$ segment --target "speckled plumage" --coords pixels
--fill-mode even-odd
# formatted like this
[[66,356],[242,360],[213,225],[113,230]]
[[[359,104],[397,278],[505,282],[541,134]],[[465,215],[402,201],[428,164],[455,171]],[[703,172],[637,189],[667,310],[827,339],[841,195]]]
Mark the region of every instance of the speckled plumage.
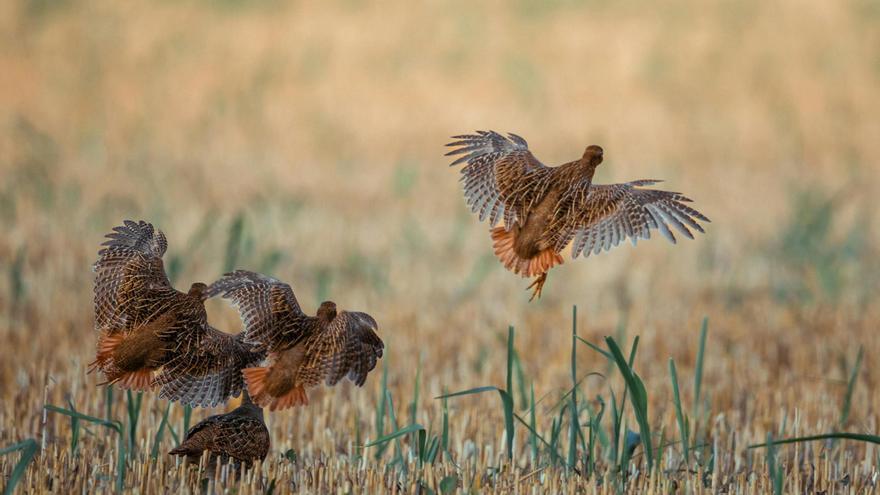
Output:
[[187,294],[173,288],[165,272],[162,258],[167,248],[165,235],[146,222],[127,221],[121,226],[115,227],[99,252],[99,258],[95,265],[95,327],[100,332],[97,357],[90,367],[102,371],[109,383],[118,383],[121,387],[143,390],[160,387],[160,396],[195,406],[215,406],[231,395],[238,395],[242,389],[241,368],[255,364],[265,357],[265,353],[256,351],[239,336],[230,335],[215,329],[208,324],[204,303],[208,290],[204,284],[194,283]]
[[376,333],[378,326],[374,319],[366,313],[343,311],[337,312],[335,303],[324,301],[314,317],[303,313],[290,286],[276,279],[251,272],[240,270],[226,275],[212,285],[211,294],[221,294],[238,308],[245,326],[246,341],[269,353],[267,366],[247,369],[243,371],[248,384],[248,389],[255,402],[273,410],[307,404],[306,388],[314,387],[323,383],[331,387],[346,376],[359,387],[363,385],[369,372],[374,368],[383,351],[384,345]]
[[572,256],[596,254],[614,247],[628,237],[634,245],[638,239],[649,239],[652,229],[658,230],[674,244],[675,238],[669,226],[673,226],[686,237],[693,238],[690,229],[705,232],[697,221],[709,222],[708,218],[684,203],[692,201],[680,193],[641,188],[661,181],[641,180],[618,184],[602,185],[592,183],[595,168],[602,162],[604,151],[596,145],[587,147],[581,159],[555,167],[547,167],[535,158],[523,137],[512,134],[505,137],[494,131],[476,131],[476,134],[455,136],[449,146],[455,148],[446,155],[460,155],[450,165],[466,164],[461,170],[464,193],[471,210],[493,227],[503,218],[503,227],[493,228],[492,235],[496,253],[506,268],[525,277],[537,276],[535,295],[539,296],[548,270],[562,261],[561,252],[573,241]]
[[239,407],[228,413],[211,416],[198,423],[187,432],[185,440],[176,448],[170,451],[170,455],[186,456],[192,462],[197,462],[205,450],[210,452],[209,465],[219,460],[224,463],[232,460],[250,467],[253,461],[265,459],[270,447],[270,436],[264,421],[263,410],[252,402],[245,391],[242,403]]

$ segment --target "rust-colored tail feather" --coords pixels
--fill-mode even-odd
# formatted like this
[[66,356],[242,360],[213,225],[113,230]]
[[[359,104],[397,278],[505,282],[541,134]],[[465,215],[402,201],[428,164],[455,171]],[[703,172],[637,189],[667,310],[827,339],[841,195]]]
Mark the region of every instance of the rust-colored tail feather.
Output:
[[89,364],[88,371],[90,373],[96,370],[102,370],[107,380],[101,384],[117,384],[120,388],[138,391],[148,391],[152,389],[154,369],[146,368],[128,372],[118,369],[113,362],[113,353],[126,337],[122,332],[111,334],[104,333],[99,337],[97,353],[95,360]]
[[274,397],[267,392],[266,383],[269,368],[265,367],[256,367],[254,368],[244,368],[242,372],[246,382],[249,395],[254,403],[263,407],[268,407],[272,411],[284,409],[300,405],[308,405],[308,398],[304,387],[301,385],[294,386],[290,391],[279,397]]
[[112,355],[116,348],[121,344],[124,339],[124,334],[120,333],[110,334],[102,332],[98,340],[96,357],[94,361],[90,363],[88,369],[89,373],[99,369],[103,370],[112,359]]
[[532,258],[528,259],[521,258],[514,250],[516,235],[514,230],[509,231],[502,227],[496,227],[491,232],[494,253],[507,269],[526,278],[540,275],[547,272],[553,267],[564,262],[563,257],[551,248],[545,249]]

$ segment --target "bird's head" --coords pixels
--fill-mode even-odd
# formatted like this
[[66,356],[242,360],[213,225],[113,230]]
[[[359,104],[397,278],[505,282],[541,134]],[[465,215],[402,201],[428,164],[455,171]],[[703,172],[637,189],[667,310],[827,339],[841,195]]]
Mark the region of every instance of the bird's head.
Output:
[[201,282],[197,282],[192,284],[188,292],[189,296],[202,300],[206,300],[207,285]]
[[317,317],[327,322],[332,321],[336,317],[337,313],[336,304],[331,301],[323,301],[317,311]]
[[583,156],[583,160],[587,161],[591,166],[595,167],[602,163],[604,151],[600,146],[596,145],[589,145],[585,150]]

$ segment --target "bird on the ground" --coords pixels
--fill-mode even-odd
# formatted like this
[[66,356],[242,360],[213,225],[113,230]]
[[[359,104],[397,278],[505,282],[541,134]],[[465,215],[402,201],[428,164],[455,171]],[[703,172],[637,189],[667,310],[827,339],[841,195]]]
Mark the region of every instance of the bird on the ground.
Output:
[[169,452],[170,455],[185,456],[190,462],[197,463],[205,450],[210,452],[208,467],[213,465],[219,460],[222,464],[231,461],[249,468],[255,460],[264,460],[270,448],[270,436],[264,421],[263,409],[252,402],[246,391],[244,391],[241,406],[228,413],[210,416],[193,426],[186,434],[185,440],[177,447]]
[[165,272],[162,258],[167,248],[166,236],[147,222],[126,221],[108,234],[94,266],[96,277],[94,290],[95,328],[100,332],[95,360],[90,364],[90,371],[101,370],[108,384],[116,384],[122,388],[142,391],[161,386],[160,396],[195,406],[215,406],[230,396],[237,396],[244,387],[240,369],[260,362],[266,355],[243,341],[243,335],[229,335],[208,325],[204,304],[209,287],[202,283],[194,283],[186,294],[173,288]]
[[[598,145],[588,145],[580,159],[554,167],[545,166],[532,154],[524,138],[511,133],[506,137],[494,131],[476,131],[476,134],[453,136],[447,156],[460,155],[450,165],[466,164],[461,170],[464,193],[468,204],[481,221],[489,219],[494,253],[507,269],[526,278],[537,277],[527,289],[534,289],[530,301],[540,296],[549,270],[564,261],[560,253],[571,243],[573,259],[611,249],[629,237],[634,246],[638,239],[649,239],[652,229],[659,230],[671,243],[676,241],[669,224],[689,238],[694,238],[689,227],[702,233],[704,229],[696,220],[709,222],[709,218],[685,204],[692,201],[681,193],[642,188],[662,181],[656,180],[638,180],[624,183],[603,185],[591,182],[596,169],[603,160],[604,150]],[[496,227],[500,219],[504,225]]]
[[218,294],[232,301],[239,311],[245,327],[246,341],[254,345],[256,350],[269,352],[265,366],[250,367],[243,370],[249,393],[255,402],[274,411],[308,403],[307,389],[323,384],[331,387],[347,376],[357,386],[363,386],[369,372],[375,368],[378,359],[382,357],[384,344],[377,334],[378,325],[370,315],[360,312],[338,311],[335,303],[328,301],[322,303],[314,316],[307,315],[302,311],[290,286],[274,278],[248,271],[238,270],[224,276],[211,286],[211,296]]

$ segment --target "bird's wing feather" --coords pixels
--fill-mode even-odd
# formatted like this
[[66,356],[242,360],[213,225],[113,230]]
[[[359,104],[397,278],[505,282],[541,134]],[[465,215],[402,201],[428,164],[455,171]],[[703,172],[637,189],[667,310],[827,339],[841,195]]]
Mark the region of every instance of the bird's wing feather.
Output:
[[272,351],[298,343],[307,333],[309,318],[302,312],[291,287],[287,284],[271,277],[244,270],[238,270],[227,274],[210,286],[208,290],[209,297],[220,295],[231,302],[238,310],[245,327],[245,340],[255,345],[255,349]]
[[239,460],[250,461],[257,459],[264,459],[268,451],[270,441],[268,431],[264,423],[252,417],[227,415],[224,421],[218,423],[218,430],[215,436],[216,449],[215,453],[229,456]]
[[256,366],[266,357],[266,351],[258,351],[250,344],[244,342],[242,333],[231,335],[208,326],[197,343],[185,352],[175,353],[173,358],[164,366],[162,372],[155,379],[154,383],[160,387],[160,398],[176,401],[192,406],[213,407],[226,401],[227,398],[239,395],[244,386],[241,369]]
[[490,226],[494,226],[502,218],[509,229],[517,219],[524,218],[526,210],[542,193],[542,188],[548,184],[547,178],[552,168],[544,166],[530,151],[526,141],[521,137],[511,133],[506,137],[494,131],[476,131],[476,134],[453,136],[454,141],[446,145],[455,148],[448,152],[447,156],[461,155],[452,162],[451,166],[467,163],[461,170],[464,194],[472,211],[479,216],[480,221],[489,219]]
[[366,313],[341,311],[325,328],[309,337],[304,343],[304,359],[298,370],[298,381],[307,386],[314,386],[323,382],[330,386],[334,385],[346,376],[359,387],[363,385],[369,372],[373,370],[383,353],[384,344],[377,334],[378,326],[374,319]]
[[708,218],[686,204],[690,199],[676,192],[639,188],[659,182],[654,180],[640,180],[627,183],[607,185],[590,184],[586,192],[573,188],[569,194],[577,196],[563,221],[565,226],[556,230],[556,247],[560,252],[573,237],[572,257],[576,258],[581,253],[587,256],[611,249],[627,238],[635,244],[637,240],[650,238],[651,230],[657,229],[672,242],[676,242],[669,224],[688,238],[694,238],[688,227],[703,233],[704,229],[697,221],[710,222]]
[[115,227],[103,244],[94,267],[96,278],[94,289],[95,327],[111,332],[131,328],[148,321],[174,301],[181,294],[172,287],[165,272],[162,257],[167,248],[167,242],[163,233],[144,221],[135,222],[128,220],[122,225]]

